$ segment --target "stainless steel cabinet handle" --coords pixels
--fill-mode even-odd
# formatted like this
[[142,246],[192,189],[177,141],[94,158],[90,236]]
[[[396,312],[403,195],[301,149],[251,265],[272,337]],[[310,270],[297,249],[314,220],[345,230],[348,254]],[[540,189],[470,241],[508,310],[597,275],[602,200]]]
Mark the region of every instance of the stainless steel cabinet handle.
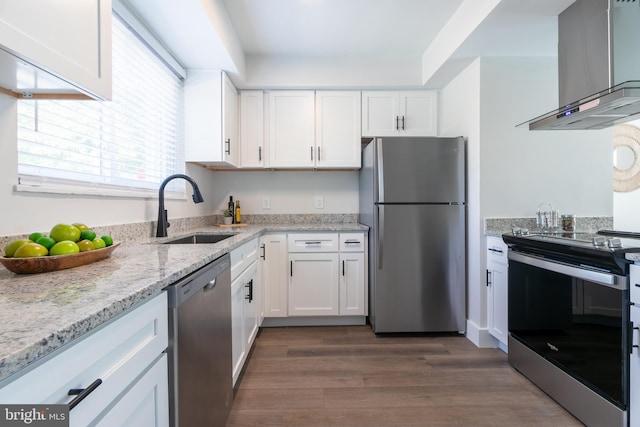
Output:
[[343,259],[342,264],[342,276],[345,276],[345,262]]
[[351,244],[358,244],[362,243],[358,240],[346,240],[344,243],[348,245]]
[[310,160],[313,161],[314,157],[313,158],[314,153],[313,146],[311,146],[310,149]]
[[293,262],[291,259],[290,264],[290,277],[294,276],[293,275]]
[[225,153],[229,155],[231,154],[230,151],[230,139],[228,139],[225,141],[226,147],[227,145],[225,152]]
[[323,243],[320,241],[305,241],[305,245],[320,245]]
[[258,147],[258,159],[260,163],[262,160],[262,147]]
[[503,251],[500,249],[493,248],[489,248],[488,250],[495,253],[499,254],[503,254]]
[[319,147],[317,147],[317,160],[318,162],[321,161],[321,148]]
[[402,130],[405,130],[405,117],[403,114],[402,119]]
[[488,270],[486,270],[486,285],[488,288],[491,284],[491,272]]
[[396,130],[399,130],[399,116],[396,116]]
[[98,378],[91,384],[87,388],[83,389],[71,389],[67,392],[69,396],[75,395],[76,396],[69,404],[69,410],[71,410],[75,407],[90,394],[100,385],[102,384],[102,379]]
[[262,244],[261,247],[262,251],[263,251],[261,256],[260,257],[264,260],[266,260],[266,244]]

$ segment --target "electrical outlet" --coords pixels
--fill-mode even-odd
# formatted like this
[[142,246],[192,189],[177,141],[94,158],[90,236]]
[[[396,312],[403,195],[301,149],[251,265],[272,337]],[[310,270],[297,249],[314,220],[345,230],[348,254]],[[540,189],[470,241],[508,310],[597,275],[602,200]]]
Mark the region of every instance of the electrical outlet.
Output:
[[270,208],[270,197],[268,196],[263,196],[262,199],[262,209],[265,210],[269,210]]
[[315,208],[318,209],[323,209],[324,207],[324,200],[322,195],[316,195],[315,200]]

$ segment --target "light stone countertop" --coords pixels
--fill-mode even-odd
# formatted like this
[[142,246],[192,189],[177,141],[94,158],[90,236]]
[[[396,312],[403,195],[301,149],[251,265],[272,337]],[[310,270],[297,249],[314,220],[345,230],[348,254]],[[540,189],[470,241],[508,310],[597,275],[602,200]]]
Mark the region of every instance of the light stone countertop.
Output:
[[[68,344],[100,325],[161,292],[162,289],[235,248],[267,232],[341,232],[368,231],[368,227],[355,223],[328,223],[324,224],[260,225],[232,228],[204,227],[165,238],[150,238],[143,241],[122,243],[107,259],[91,264],[66,270],[37,274],[15,274],[0,266],[0,372],[0,386],[13,374]],[[193,233],[238,234],[217,244],[186,244],[166,245],[160,243]]]

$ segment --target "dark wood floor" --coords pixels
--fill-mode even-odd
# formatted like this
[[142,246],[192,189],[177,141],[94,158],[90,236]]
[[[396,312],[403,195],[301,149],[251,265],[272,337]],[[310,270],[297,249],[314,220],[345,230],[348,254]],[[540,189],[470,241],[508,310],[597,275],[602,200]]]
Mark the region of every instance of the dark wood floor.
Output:
[[342,327],[263,328],[255,343],[253,352],[241,377],[227,426],[448,426],[551,426],[582,426],[579,422],[511,367],[504,353],[497,349],[479,349],[462,336],[419,337],[376,337],[368,326]]

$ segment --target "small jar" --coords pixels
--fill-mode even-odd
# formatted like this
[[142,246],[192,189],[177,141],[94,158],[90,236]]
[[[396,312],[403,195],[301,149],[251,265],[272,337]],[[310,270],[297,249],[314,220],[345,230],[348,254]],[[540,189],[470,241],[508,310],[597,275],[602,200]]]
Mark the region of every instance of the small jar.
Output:
[[573,232],[575,231],[576,223],[576,216],[574,215],[568,214],[566,215],[562,215],[562,227],[563,231]]

